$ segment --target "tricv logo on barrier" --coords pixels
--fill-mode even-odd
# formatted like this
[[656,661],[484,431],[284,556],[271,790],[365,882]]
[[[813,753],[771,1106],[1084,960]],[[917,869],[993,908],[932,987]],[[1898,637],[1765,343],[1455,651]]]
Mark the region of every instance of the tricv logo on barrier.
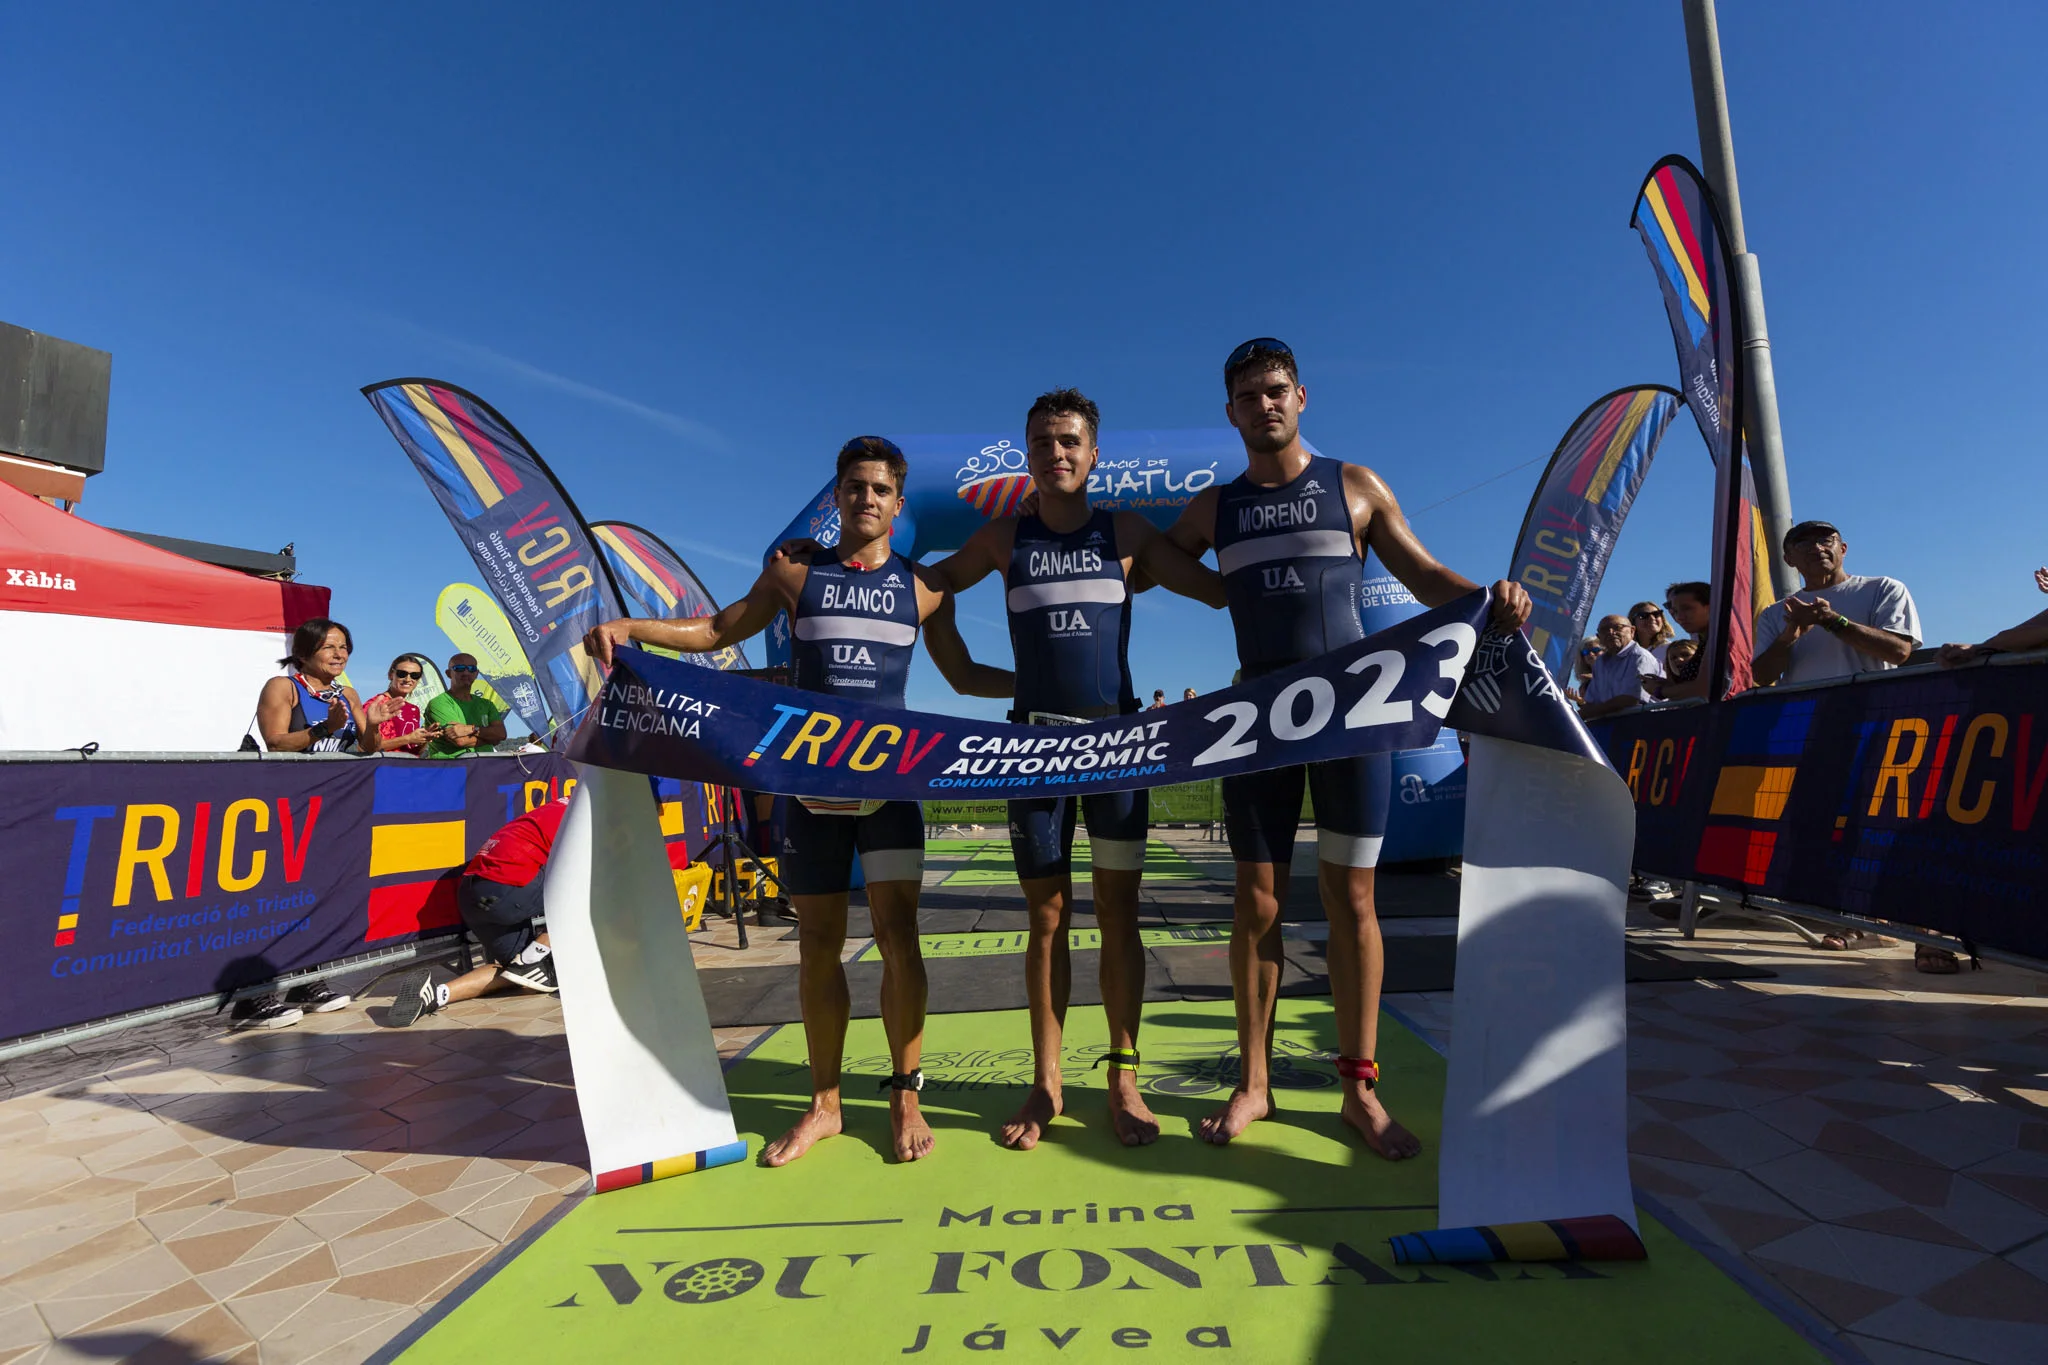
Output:
[[[786,794],[894,799],[946,799],[970,792],[1021,797],[1149,787],[1359,754],[1426,747],[1444,723],[1571,751],[1604,763],[1520,635],[1484,636],[1488,597],[1477,592],[1310,661],[1193,701],[1055,730],[875,706],[689,667],[639,650],[622,649],[601,693],[568,748],[570,757],[599,765]],[[1466,705],[1459,696],[1476,653],[1486,664],[1486,707]]]

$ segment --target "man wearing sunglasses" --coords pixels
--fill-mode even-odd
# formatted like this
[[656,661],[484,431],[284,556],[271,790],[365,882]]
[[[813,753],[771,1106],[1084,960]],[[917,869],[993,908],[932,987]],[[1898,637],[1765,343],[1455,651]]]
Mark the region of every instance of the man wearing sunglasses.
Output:
[[474,694],[479,669],[475,657],[461,652],[451,657],[447,666],[448,691],[434,698],[427,707],[426,722],[439,727],[442,733],[428,744],[427,757],[461,757],[502,742],[506,736],[502,710],[487,698]]
[[1910,591],[1898,579],[1849,575],[1844,566],[1848,546],[1832,523],[1808,520],[1789,529],[1783,543],[1784,560],[1802,576],[1804,590],[1764,609],[1756,618],[1754,675],[1757,685],[1804,682],[1900,667],[1920,643],[1921,627]]
[[[1368,548],[1429,608],[1474,591],[1476,584],[1438,563],[1413,534],[1389,486],[1372,469],[1309,453],[1298,431],[1307,396],[1292,349],[1265,336],[1239,345],[1225,361],[1226,416],[1244,441],[1249,467],[1234,482],[1200,492],[1168,534],[1193,556],[1216,549],[1244,678],[1256,678],[1364,637],[1359,614],[1363,559]],[[1374,904],[1374,876],[1389,805],[1391,755],[1379,754],[1224,778],[1225,824],[1237,869],[1230,959],[1243,1075],[1229,1102],[1197,1127],[1202,1139],[1223,1145],[1270,1112],[1270,1051],[1282,949],[1278,920],[1306,785],[1312,794],[1318,829],[1318,882],[1330,930],[1327,957],[1339,1039],[1344,1118],[1380,1157],[1399,1161],[1420,1151],[1419,1141],[1392,1118],[1375,1092],[1380,1070],[1374,1059],[1384,958]],[[1530,599],[1519,585],[1502,580],[1492,585],[1492,629],[1515,630],[1529,617]]]

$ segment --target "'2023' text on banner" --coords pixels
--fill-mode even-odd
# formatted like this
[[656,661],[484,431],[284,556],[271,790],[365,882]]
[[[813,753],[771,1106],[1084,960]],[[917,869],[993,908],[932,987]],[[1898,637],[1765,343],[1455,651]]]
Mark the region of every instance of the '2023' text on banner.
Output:
[[1628,785],[1637,806],[1636,865],[1647,872],[1749,889],[1786,900],[1933,929],[2007,951],[2048,959],[2042,804],[2048,793],[2048,665],[2021,664],[1875,678],[1782,693],[1762,688],[1726,705],[1631,712],[1596,725],[1593,732]]
[[1485,635],[1487,596],[1476,592],[1352,644],[1268,676],[1165,708],[1071,726],[1035,727],[897,710],[689,667],[636,650],[621,650],[602,691],[567,750],[578,761],[783,794],[911,800],[1042,796],[1146,788],[1363,753],[1422,748],[1444,724],[1592,757],[1598,755],[1521,635]]
[[[0,763],[0,847],[6,848],[7,908],[17,971],[0,1004],[0,1038],[13,1038],[240,987],[375,949],[458,930],[454,887],[461,865],[506,821],[575,787],[574,767],[556,754],[446,761],[372,760],[131,762],[118,760]],[[657,782],[662,830],[700,850],[707,831],[696,784]]]

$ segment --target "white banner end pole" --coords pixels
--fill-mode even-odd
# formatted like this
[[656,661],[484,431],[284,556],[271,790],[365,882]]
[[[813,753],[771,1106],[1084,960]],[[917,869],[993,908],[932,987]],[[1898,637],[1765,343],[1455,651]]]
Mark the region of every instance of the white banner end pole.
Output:
[[557,836],[545,875],[545,905],[578,1101],[598,1193],[741,1160],[747,1151],[736,1132],[708,1013],[703,1000],[659,828],[658,812],[647,777],[579,764],[579,783]]
[[1634,805],[1626,787],[1610,769],[1557,751],[1472,734],[1453,1022],[1439,1169],[1439,1227],[1452,1228],[1608,1215],[1637,1226],[1628,1162],[1624,914],[1634,835]]

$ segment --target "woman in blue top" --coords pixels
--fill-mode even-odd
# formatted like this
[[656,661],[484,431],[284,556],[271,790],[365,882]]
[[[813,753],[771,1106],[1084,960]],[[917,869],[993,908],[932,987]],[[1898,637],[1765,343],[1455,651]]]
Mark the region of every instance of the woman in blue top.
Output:
[[294,632],[289,655],[279,663],[290,671],[265,683],[259,698],[256,721],[266,749],[277,753],[345,752],[371,754],[380,751],[383,741],[378,727],[395,712],[387,693],[378,695],[366,709],[352,688],[337,681],[352,651],[352,637],[345,626],[326,618],[315,618],[302,623]]

